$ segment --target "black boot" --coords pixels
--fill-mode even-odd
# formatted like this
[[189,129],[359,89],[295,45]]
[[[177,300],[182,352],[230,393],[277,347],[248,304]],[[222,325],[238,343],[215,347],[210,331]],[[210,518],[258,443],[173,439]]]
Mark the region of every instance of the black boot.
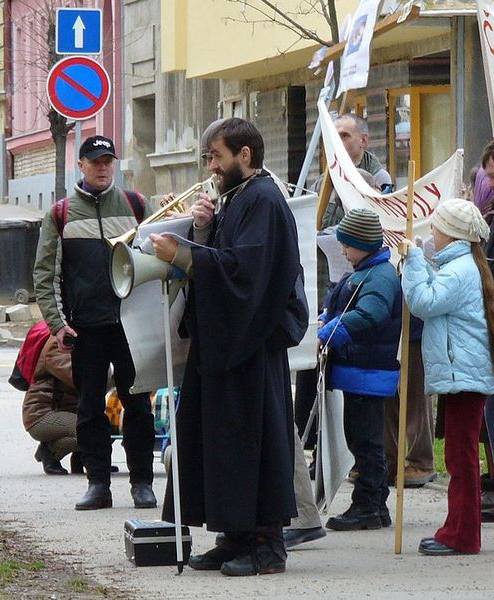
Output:
[[263,536],[257,536],[251,547],[251,551],[246,554],[238,556],[231,560],[224,562],[220,570],[223,575],[230,576],[249,576],[281,573],[285,572],[286,553],[283,548],[277,549],[275,544],[270,540]]
[[[341,514],[331,518],[326,522],[326,527],[333,530],[342,531],[358,530],[369,529],[379,529],[384,525],[381,520],[379,511],[373,511],[369,509],[352,505],[348,510]],[[387,518],[383,510],[383,519],[385,528],[390,525],[389,512]]]
[[71,454],[70,461],[71,473],[74,474],[82,474],[84,473],[84,469],[82,460],[80,452],[74,452]]
[[216,536],[216,546],[202,555],[198,555],[190,556],[188,563],[190,567],[196,570],[221,570],[223,563],[234,560],[236,556],[242,556],[249,551],[251,545],[250,538],[238,533],[221,533]]
[[131,489],[131,493],[134,503],[135,508],[155,508],[157,505],[157,501],[152,488],[151,484],[141,483],[132,484]]
[[89,483],[87,492],[79,502],[75,506],[75,510],[91,510],[107,508],[112,508],[112,495],[108,484],[102,483]]
[[37,462],[42,462],[44,472],[49,475],[67,475],[68,471],[64,468],[62,466],[59,460],[56,459],[46,443],[41,442],[38,447],[34,456]]
[[235,559],[235,552],[224,545],[216,546],[202,555],[194,555],[189,557],[188,564],[190,567],[196,570],[220,570],[225,562]]

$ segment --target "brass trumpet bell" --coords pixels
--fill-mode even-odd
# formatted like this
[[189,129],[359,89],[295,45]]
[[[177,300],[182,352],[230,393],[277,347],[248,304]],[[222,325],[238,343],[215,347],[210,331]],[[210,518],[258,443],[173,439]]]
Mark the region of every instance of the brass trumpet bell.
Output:
[[[203,191],[209,194],[212,200],[217,200],[218,194],[216,183],[216,176],[212,175],[207,181],[197,183],[159,209],[154,213],[142,221],[139,225],[144,225],[165,219],[169,210],[177,209],[184,211],[183,203],[196,193]],[[122,235],[111,238],[106,238],[106,242],[112,247],[121,242],[128,245],[134,238],[138,229],[136,226]]]

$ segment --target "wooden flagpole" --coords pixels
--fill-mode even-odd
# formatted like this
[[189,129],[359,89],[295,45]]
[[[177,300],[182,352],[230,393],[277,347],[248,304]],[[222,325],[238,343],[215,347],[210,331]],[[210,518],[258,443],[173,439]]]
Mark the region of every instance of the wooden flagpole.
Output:
[[[402,546],[403,511],[404,489],[404,478],[406,447],[407,394],[408,388],[409,362],[410,324],[410,312],[403,298],[401,347],[401,365],[399,395],[400,402],[399,411],[396,490],[397,490],[396,504],[395,531],[395,554],[401,554]],[[412,234],[415,168],[415,161],[408,161],[408,184],[407,205],[406,238],[412,240]],[[406,256],[406,246],[402,246],[399,250],[402,256]]]

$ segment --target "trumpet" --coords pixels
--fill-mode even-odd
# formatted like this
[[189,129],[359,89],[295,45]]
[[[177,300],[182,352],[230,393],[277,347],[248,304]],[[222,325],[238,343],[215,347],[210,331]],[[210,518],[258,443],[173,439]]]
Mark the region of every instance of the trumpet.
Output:
[[[216,201],[219,197],[219,193],[216,181],[216,174],[204,181],[197,183],[189,188],[184,192],[173,199],[154,213],[142,221],[138,226],[145,225],[159,221],[166,218],[168,210],[177,209],[181,212],[186,211],[182,204],[196,193],[202,191],[210,196],[211,200]],[[109,246],[113,247],[119,242],[129,244],[137,234],[138,225],[122,235],[111,238],[105,238]]]

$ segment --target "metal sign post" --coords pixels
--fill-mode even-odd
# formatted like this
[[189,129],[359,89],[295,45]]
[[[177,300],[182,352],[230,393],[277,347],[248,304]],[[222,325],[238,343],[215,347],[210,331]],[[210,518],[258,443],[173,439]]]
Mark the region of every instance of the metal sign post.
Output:
[[175,535],[178,574],[182,574],[184,562],[183,556],[180,491],[179,476],[178,453],[176,434],[176,422],[174,392],[173,366],[171,340],[170,317],[169,284],[169,280],[163,281],[164,303],[164,320],[165,342],[166,364],[168,396],[168,406],[170,422],[170,436],[172,452],[171,460],[172,464],[172,474],[174,509]]

